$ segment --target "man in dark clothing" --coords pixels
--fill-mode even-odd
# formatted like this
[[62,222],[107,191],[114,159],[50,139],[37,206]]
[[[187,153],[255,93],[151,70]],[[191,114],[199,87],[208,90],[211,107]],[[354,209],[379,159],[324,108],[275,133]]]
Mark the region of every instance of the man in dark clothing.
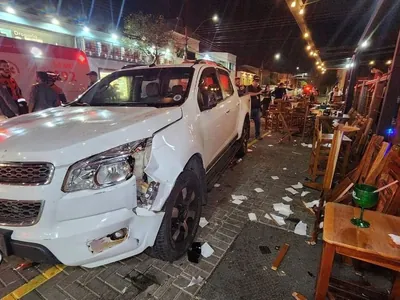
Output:
[[260,117],[261,105],[260,95],[262,94],[262,90],[259,84],[259,78],[258,76],[254,76],[253,80],[252,85],[248,86],[247,89],[247,93],[250,95],[251,99],[251,117],[253,120],[255,124],[255,131],[256,139],[261,140],[262,138],[260,134],[261,121]]
[[89,88],[98,81],[98,73],[94,71],[90,71],[90,72],[85,75],[87,75],[89,79],[89,83],[88,88]]
[[263,94],[262,107],[262,116],[266,118],[267,112],[268,111],[271,100],[271,91],[268,84],[267,86],[266,84],[265,91],[264,89],[262,96]]
[[35,112],[43,110],[49,108],[57,106],[57,95],[55,91],[48,85],[48,80],[49,80],[48,76],[46,72],[37,72],[37,79],[38,83],[33,86],[31,92],[29,102],[29,112]]
[[272,94],[275,98],[276,99],[283,99],[286,94],[286,89],[284,87],[283,83],[279,83],[278,87],[276,87],[274,91],[273,90]]
[[235,80],[235,84],[238,91],[238,94],[240,97],[244,95],[245,93],[245,88],[242,84],[241,86],[240,79],[240,77],[236,77]]

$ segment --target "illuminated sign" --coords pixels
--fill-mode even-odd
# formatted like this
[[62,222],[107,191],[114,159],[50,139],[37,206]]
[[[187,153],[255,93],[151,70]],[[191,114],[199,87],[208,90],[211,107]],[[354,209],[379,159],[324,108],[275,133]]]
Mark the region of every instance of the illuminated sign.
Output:
[[14,38],[18,39],[22,39],[32,41],[43,43],[43,39],[39,38],[36,34],[27,32],[22,32],[17,30],[13,30],[13,32]]

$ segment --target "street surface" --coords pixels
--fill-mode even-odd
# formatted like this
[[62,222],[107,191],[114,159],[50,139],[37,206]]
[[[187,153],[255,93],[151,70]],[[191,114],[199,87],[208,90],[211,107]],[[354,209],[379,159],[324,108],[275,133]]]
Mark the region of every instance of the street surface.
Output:
[[[283,231],[293,232],[296,223],[288,221],[281,227],[264,217],[265,213],[273,212],[273,204],[282,202],[289,205],[294,213],[289,217],[299,219],[308,224],[307,232],[309,235],[313,224],[313,216],[303,205],[302,200],[307,202],[318,199],[318,193],[314,191],[303,197],[289,193],[284,189],[303,181],[307,175],[307,166],[310,149],[302,147],[300,137],[295,144],[287,142],[277,144],[280,135],[276,133],[272,135],[266,133],[264,139],[249,147],[252,151],[241,161],[226,170],[218,182],[220,186],[213,189],[209,194],[209,203],[203,210],[203,216],[209,221],[208,225],[198,231],[197,240],[209,243],[215,252],[211,257],[201,259],[198,264],[190,263],[185,257],[171,264],[154,259],[144,254],[102,267],[91,269],[76,267],[67,267],[21,299],[32,300],[44,299],[53,300],[74,299],[78,300],[107,299],[150,299],[177,300],[190,299],[197,294],[214,270],[245,225],[250,221],[247,213],[255,213],[258,222],[279,228]],[[21,260],[13,258],[0,266],[0,296],[4,297],[26,283],[29,289],[32,279],[53,266],[41,265],[22,271],[13,270]],[[236,205],[231,202],[231,194],[248,196],[242,204]],[[192,278],[200,276],[205,280],[199,285],[188,286]],[[281,199],[287,195],[294,200],[288,204]],[[264,192],[256,193],[255,188],[262,188]],[[279,176],[278,180],[273,180],[270,176]]]

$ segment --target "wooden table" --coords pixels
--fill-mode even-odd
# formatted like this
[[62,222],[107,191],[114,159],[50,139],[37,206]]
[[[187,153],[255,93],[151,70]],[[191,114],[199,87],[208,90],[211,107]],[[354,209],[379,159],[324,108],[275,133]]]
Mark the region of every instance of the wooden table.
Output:
[[[323,250],[317,282],[315,300],[325,300],[328,289],[330,276],[335,253],[384,267],[400,273],[400,249],[390,245],[389,241],[391,240],[388,234],[393,234],[400,235],[400,218],[390,215],[384,214],[369,210],[365,210],[364,215],[364,219],[370,222],[370,228],[359,228],[350,223],[351,218],[360,216],[360,209],[350,206],[330,202],[326,204],[323,234]],[[400,299],[400,276],[398,276],[392,289],[390,299]]]

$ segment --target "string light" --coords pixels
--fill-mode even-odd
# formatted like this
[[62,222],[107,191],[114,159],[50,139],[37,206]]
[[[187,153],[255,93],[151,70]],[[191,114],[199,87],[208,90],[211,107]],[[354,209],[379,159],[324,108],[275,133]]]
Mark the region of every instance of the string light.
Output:
[[303,15],[304,13],[304,8],[301,8],[299,12],[300,15]]
[[392,62],[392,60],[388,60],[386,63],[386,65],[390,65]]
[[294,1],[291,3],[291,7],[294,8],[296,7],[296,1]]
[[318,60],[316,63],[317,66],[320,64]]
[[369,62],[369,65],[375,65],[375,60],[374,62],[373,60]]
[[309,45],[305,48],[308,50],[311,50],[311,45]]
[[308,38],[309,37],[309,33],[307,32],[305,33],[304,34],[304,38]]

